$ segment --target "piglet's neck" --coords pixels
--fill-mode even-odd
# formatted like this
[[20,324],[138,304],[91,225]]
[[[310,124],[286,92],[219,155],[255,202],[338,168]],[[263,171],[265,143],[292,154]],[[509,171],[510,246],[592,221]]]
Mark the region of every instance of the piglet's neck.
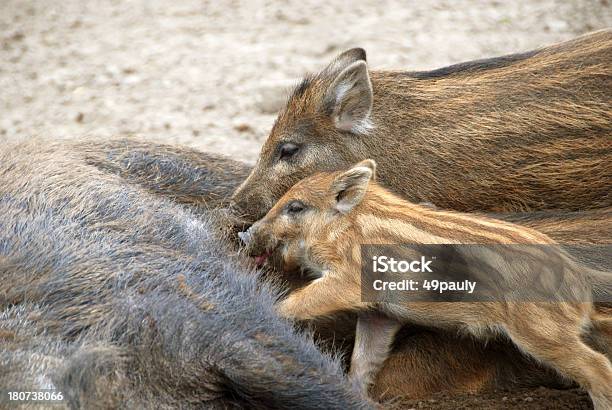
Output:
[[392,193],[375,183],[371,183],[366,192],[361,204],[355,208],[355,214],[362,216],[369,215],[381,218],[394,219],[408,219],[415,218],[425,213],[430,214],[435,211],[427,207],[412,203]]
[[383,244],[402,243],[447,244],[459,243],[468,244],[554,244],[553,240],[546,235],[532,229],[481,216],[476,216],[457,212],[433,209],[409,202],[372,183],[369,187],[360,205],[355,208],[354,225],[360,236],[361,243],[374,243]]
[[[362,244],[388,244],[408,242],[418,240],[428,244],[430,240],[437,244],[435,236],[431,233],[428,225],[424,220],[431,220],[435,211],[429,208],[406,201],[374,183],[370,183],[362,202],[353,209],[350,215],[352,229],[348,230],[346,240],[350,240],[358,246]],[[412,232],[418,231],[418,239]]]

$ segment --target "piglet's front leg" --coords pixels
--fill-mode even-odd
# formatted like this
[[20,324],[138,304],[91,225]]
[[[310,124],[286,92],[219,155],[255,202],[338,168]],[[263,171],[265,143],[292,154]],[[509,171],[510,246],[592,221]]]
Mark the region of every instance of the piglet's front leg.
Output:
[[359,315],[356,330],[356,334],[355,343],[351,360],[350,373],[350,378],[353,384],[366,395],[376,376],[382,367],[390,352],[395,336],[400,329],[402,325],[397,321],[377,312],[367,312]]
[[324,275],[324,276],[313,281],[303,288],[292,293],[285,299],[279,302],[277,309],[280,315],[287,318],[302,320],[309,320],[324,316],[330,315],[336,312],[342,311],[363,309],[367,308],[367,304],[360,301],[360,289],[358,284],[353,283],[349,283],[333,276]]

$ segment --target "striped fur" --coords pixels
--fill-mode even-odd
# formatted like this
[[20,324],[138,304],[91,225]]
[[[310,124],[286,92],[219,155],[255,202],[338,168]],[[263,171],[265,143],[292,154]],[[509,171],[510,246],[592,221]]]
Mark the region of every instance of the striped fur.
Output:
[[[529,228],[480,216],[439,210],[410,203],[393,194],[370,180],[375,173],[375,163],[367,159],[348,170],[316,174],[297,183],[272,208],[265,217],[250,228],[247,244],[249,252],[255,255],[266,254],[279,249],[286,266],[298,266],[316,273],[317,279],[291,294],[278,305],[279,312],[286,317],[303,320],[315,319],[341,311],[367,312],[375,309],[398,323],[396,328],[379,320],[359,322],[353,358],[360,361],[351,365],[364,380],[356,381],[366,387],[389,350],[400,323],[413,322],[428,326],[460,329],[478,337],[499,334],[507,336],[519,349],[571,378],[588,390],[597,409],[607,409],[611,407],[612,366],[605,356],[586,345],[581,338],[586,328],[597,327],[607,322],[597,317],[591,302],[591,286],[586,273],[591,271],[576,262],[560,248],[556,248],[569,284],[559,289],[560,302],[536,302],[505,300],[497,302],[423,302],[394,304],[363,302],[361,296],[361,244],[421,243],[426,244],[527,244],[555,245],[554,241],[544,234]],[[492,247],[488,258],[504,280],[519,286],[525,272],[510,265],[494,262],[500,257]],[[540,259],[544,267],[547,263],[546,254],[533,250],[530,255]],[[372,333],[383,335],[378,338],[367,332],[370,327]]]

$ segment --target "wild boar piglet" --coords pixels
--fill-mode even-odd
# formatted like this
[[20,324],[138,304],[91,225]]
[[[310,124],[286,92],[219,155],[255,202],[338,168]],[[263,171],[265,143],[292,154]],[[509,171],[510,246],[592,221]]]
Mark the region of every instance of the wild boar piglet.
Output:
[[[609,297],[611,280],[610,272],[596,271],[581,265],[546,235],[529,228],[480,216],[441,210],[408,202],[391,193],[375,182],[376,164],[373,160],[363,160],[348,170],[319,173],[298,182],[276,203],[266,215],[241,236],[248,253],[263,263],[273,255],[286,271],[298,266],[313,280],[278,303],[278,311],[285,317],[302,320],[314,319],[341,311],[355,311],[360,315],[351,366],[351,376],[360,387],[366,389],[386,358],[395,334],[405,322],[462,331],[478,337],[504,336],[525,352],[576,381],[589,392],[596,409],[612,409],[612,365],[607,357],[584,343],[581,337],[587,329],[601,329],[609,325],[605,319],[598,317],[593,307],[593,298]],[[430,269],[424,256],[415,256],[414,251],[426,248],[441,249],[438,260],[444,275],[465,276],[471,284],[462,294],[454,292],[455,299],[441,297],[439,293],[393,291],[390,287],[372,295],[368,287],[373,283],[381,286],[384,275],[371,272],[366,276],[364,249],[374,246],[384,249],[394,249],[401,255],[410,255],[415,263],[395,278],[424,282]],[[468,289],[478,288],[481,293],[469,294]]]

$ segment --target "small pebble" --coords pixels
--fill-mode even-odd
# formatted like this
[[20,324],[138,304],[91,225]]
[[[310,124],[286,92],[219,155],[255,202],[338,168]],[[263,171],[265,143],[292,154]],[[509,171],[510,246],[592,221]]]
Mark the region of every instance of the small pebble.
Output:
[[243,123],[242,123],[234,126],[234,129],[239,132],[252,132],[253,130],[253,129],[250,125]]

